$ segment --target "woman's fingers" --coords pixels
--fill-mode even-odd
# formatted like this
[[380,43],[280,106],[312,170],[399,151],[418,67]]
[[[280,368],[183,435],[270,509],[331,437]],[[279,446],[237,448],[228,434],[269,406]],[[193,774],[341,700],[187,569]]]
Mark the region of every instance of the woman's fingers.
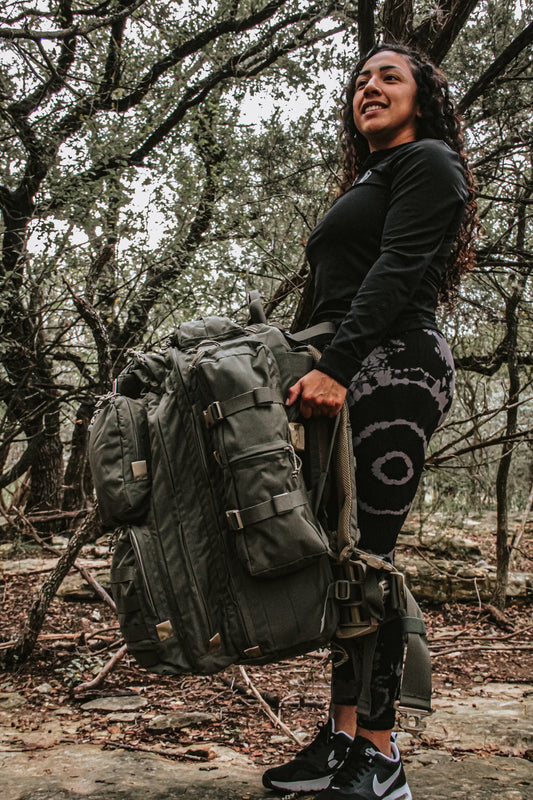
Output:
[[346,389],[332,378],[318,370],[312,370],[290,387],[286,401],[286,405],[291,405],[300,397],[300,411],[303,417],[320,416],[334,417],[340,412],[346,395]]
[[290,387],[288,391],[288,395],[285,402],[287,406],[293,405],[298,398],[301,392],[301,379],[297,383]]

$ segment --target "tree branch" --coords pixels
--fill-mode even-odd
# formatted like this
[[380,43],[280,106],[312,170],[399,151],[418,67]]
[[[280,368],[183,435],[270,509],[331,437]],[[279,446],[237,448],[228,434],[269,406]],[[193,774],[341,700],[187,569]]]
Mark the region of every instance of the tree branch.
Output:
[[75,306],[81,316],[87,323],[92,332],[97,349],[99,369],[99,381],[101,386],[106,386],[111,383],[112,375],[112,362],[110,352],[108,333],[98,314],[92,305],[85,299],[76,294],[67,280],[63,277],[63,281],[72,297]]
[[374,16],[377,3],[377,0],[358,0],[358,39],[359,55],[361,59],[372,48],[375,43],[375,21]]
[[4,27],[0,28],[0,39],[12,41],[22,39],[37,42],[43,40],[63,40],[75,37],[87,37],[90,33],[124,19],[134,11],[144,4],[147,0],[135,0],[129,6],[102,19],[88,24],[84,26],[71,25],[70,27],[58,29],[50,31],[32,31],[27,27],[20,28]]
[[413,14],[413,4],[412,0],[385,0],[382,13],[383,33],[384,41],[405,41],[409,39],[412,34]]
[[33,650],[51,602],[63,580],[66,576],[74,562],[80,550],[102,526],[97,521],[97,512],[94,510],[88,514],[83,522],[70,539],[66,551],[61,557],[52,571],[41,587],[38,596],[33,603],[21,632],[10,648],[1,655],[1,662],[5,668],[10,669],[18,667],[26,661]]
[[426,52],[435,64],[440,64],[448,52],[476,6],[480,0],[437,0],[431,13],[413,32],[409,38],[409,42],[416,45]]
[[492,63],[471,87],[457,105],[462,114],[493,84],[495,78],[503,73],[509,64],[527,47],[533,42],[533,21],[505,48],[505,49]]

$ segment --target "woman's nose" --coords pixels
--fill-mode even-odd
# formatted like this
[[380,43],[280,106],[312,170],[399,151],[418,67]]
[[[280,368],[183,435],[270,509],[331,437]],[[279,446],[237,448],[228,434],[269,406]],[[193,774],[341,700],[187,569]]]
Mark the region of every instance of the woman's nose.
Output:
[[375,76],[370,76],[366,82],[365,87],[365,93],[369,94],[379,92],[380,90]]

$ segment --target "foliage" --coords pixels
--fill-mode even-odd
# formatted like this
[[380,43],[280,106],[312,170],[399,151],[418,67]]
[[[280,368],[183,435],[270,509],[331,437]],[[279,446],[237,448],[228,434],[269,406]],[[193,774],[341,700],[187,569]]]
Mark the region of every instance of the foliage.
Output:
[[465,116],[469,147],[477,175],[482,223],[478,267],[464,286],[461,304],[441,322],[453,346],[459,372],[455,414],[435,440],[428,462],[432,496],[439,505],[468,510],[493,503],[501,458],[513,461],[513,479],[505,503],[524,504],[531,483],[531,190],[532,186],[531,71],[527,48],[533,37],[530,0],[335,2],[331,0],[219,0],[192,4],[184,0],[108,0],[93,6],[86,0],[7,0],[0,19],[0,133],[4,155],[0,173],[2,256],[0,267],[0,457],[4,505],[23,508],[40,527],[57,525],[57,512],[90,506],[92,490],[85,459],[86,433],[94,404],[135,348],[158,348],[179,321],[206,313],[225,313],[245,319],[245,289],[259,288],[273,317],[288,325],[297,309],[307,274],[304,247],[307,235],[328,205],[335,190],[337,159],[336,119],[343,82],[357,54],[378,36],[402,38],[424,47],[448,73]]

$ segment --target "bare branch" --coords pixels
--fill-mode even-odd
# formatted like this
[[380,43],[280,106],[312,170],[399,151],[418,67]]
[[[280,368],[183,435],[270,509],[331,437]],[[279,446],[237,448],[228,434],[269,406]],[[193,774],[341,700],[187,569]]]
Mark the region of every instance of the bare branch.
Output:
[[533,42],[533,21],[505,48],[505,49],[492,63],[474,84],[470,88],[460,101],[458,105],[459,110],[463,113],[492,85],[496,77],[502,74],[512,61],[526,48]]
[[72,25],[67,28],[58,29],[50,31],[33,31],[27,26],[22,28],[0,27],[0,39],[12,41],[22,39],[37,42],[44,40],[63,40],[75,37],[85,37],[96,30],[110,25],[118,21],[125,19],[146,2],[146,0],[134,0],[134,2],[121,10],[101,19],[83,26]]
[[359,54],[361,58],[372,48],[375,43],[375,23],[374,16],[377,3],[377,0],[358,0],[358,36]]

